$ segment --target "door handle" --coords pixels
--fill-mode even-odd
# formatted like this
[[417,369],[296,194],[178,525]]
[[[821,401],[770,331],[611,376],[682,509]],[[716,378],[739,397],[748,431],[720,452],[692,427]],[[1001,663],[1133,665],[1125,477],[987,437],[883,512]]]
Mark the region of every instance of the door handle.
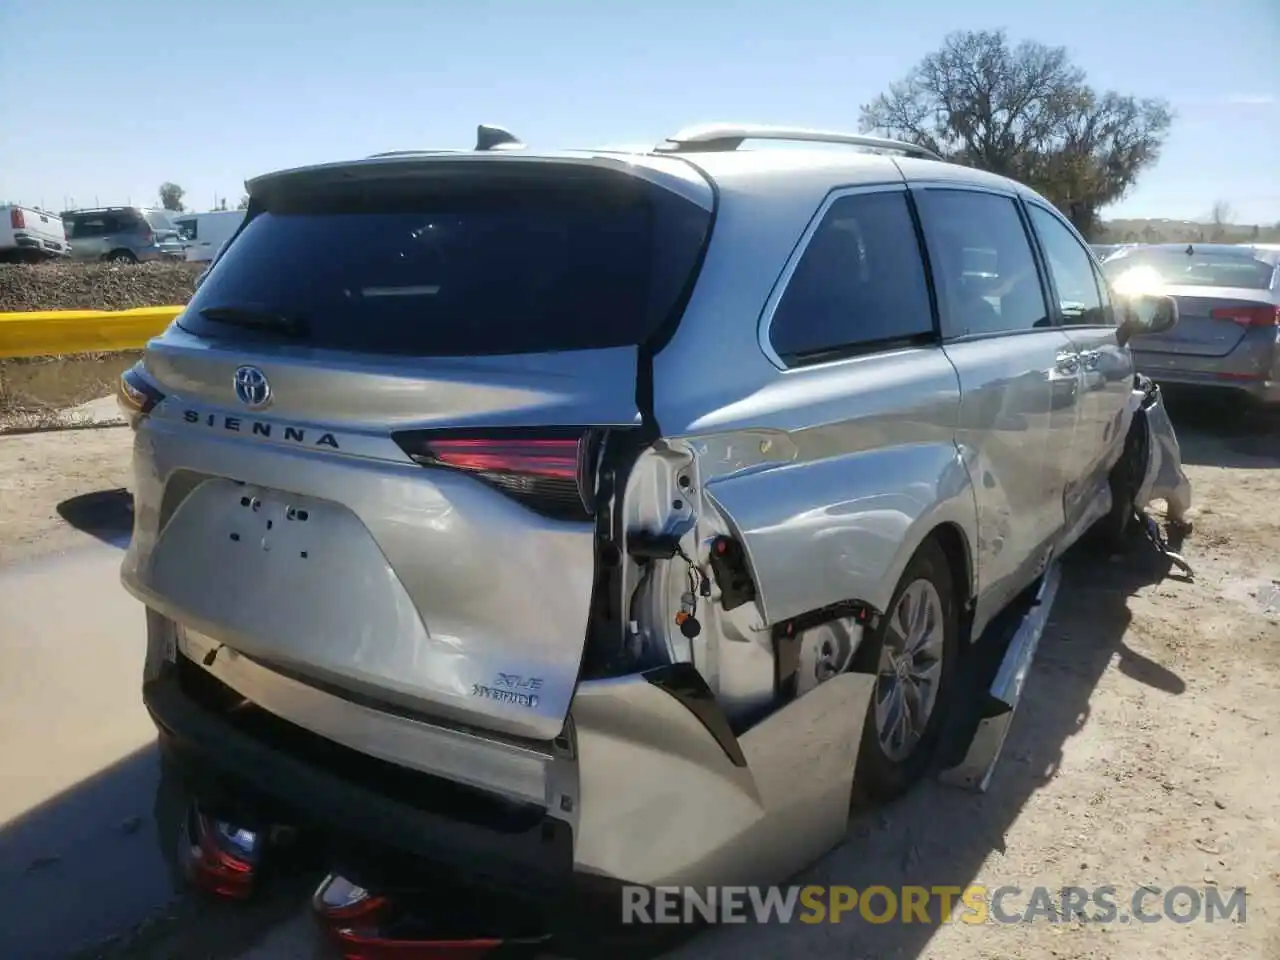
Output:
[[1080,355],[1073,353],[1069,354],[1061,354],[1057,356],[1056,368],[1058,372],[1066,374],[1073,374],[1078,371],[1080,364]]

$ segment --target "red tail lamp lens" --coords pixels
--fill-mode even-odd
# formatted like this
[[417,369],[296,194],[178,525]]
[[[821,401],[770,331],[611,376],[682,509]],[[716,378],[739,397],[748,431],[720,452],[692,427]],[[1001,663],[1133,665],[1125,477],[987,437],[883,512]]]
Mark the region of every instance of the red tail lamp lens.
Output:
[[394,436],[397,443],[417,464],[466,472],[519,501],[536,512],[555,519],[584,520],[591,517],[594,485],[590,460],[590,432],[585,428],[537,428],[529,430],[463,435],[430,431],[405,432]]
[[1211,311],[1212,319],[1230,321],[1248,327],[1263,327],[1280,326],[1280,307],[1269,305],[1260,305],[1218,308]]
[[445,439],[426,443],[426,450],[438,463],[462,469],[488,473],[500,473],[572,480],[577,480],[579,439],[486,440],[482,439]]

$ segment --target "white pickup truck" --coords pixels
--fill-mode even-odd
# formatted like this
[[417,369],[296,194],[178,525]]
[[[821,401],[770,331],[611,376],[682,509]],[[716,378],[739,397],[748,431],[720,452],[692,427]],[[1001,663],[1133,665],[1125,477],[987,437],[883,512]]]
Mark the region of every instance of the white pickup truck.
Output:
[[67,255],[70,250],[66,237],[62,220],[54,214],[18,205],[0,206],[0,262],[34,262]]

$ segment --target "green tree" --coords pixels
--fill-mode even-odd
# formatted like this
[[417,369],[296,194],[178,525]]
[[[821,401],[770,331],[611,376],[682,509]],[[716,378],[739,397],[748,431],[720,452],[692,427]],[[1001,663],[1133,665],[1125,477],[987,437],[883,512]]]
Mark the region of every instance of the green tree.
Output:
[[182,201],[185,192],[181,186],[171,182],[164,182],[159,189],[159,197],[162,207],[166,210],[180,212],[186,210]]
[[861,109],[861,128],[923,145],[950,160],[1017,179],[1035,188],[1058,206],[1087,237],[1096,231],[1100,209],[1122,198],[1142,172],[1157,160],[1174,116],[1165,101],[1097,91],[1088,85],[1083,71],[1072,64],[1065,48],[1027,41],[1011,47],[1004,31],[966,31],[947,35],[940,49],[928,55],[905,76]]

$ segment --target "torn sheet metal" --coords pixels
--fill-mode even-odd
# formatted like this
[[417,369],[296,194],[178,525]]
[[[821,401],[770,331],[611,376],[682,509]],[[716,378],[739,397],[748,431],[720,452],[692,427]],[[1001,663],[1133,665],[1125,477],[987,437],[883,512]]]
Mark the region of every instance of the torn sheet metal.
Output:
[[1159,385],[1139,374],[1134,392],[1134,405],[1145,420],[1148,438],[1146,471],[1134,503],[1140,511],[1156,500],[1165,500],[1168,505],[1168,519],[1175,523],[1183,523],[1191,504],[1191,485],[1183,469],[1179,442],[1164,403]]

